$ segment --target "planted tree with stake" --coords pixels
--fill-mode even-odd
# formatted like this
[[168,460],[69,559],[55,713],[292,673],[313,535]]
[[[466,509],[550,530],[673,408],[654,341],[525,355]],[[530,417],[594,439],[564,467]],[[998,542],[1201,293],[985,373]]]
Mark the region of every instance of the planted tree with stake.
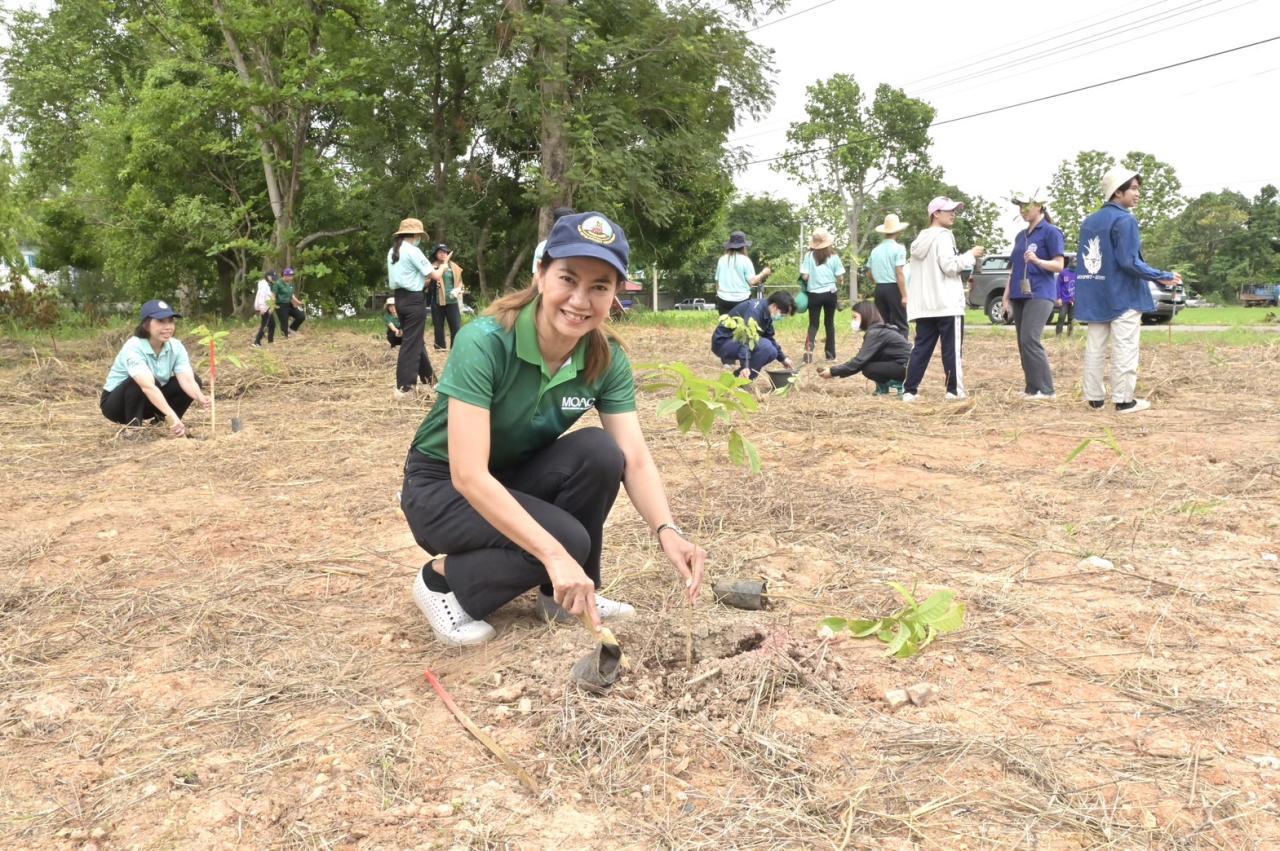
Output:
[[[199,335],[198,344],[208,346],[209,356],[210,386],[209,390],[211,423],[210,424],[210,438],[214,439],[216,428],[216,391],[217,357],[219,345],[224,345],[225,338],[229,335],[229,331],[214,331],[202,324],[193,330],[194,334]],[[224,353],[227,360],[239,367],[243,366],[236,354]]]

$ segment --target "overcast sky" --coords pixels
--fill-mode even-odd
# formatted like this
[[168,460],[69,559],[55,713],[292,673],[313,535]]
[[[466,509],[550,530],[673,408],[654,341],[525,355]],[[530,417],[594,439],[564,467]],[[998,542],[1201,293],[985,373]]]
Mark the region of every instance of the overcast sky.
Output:
[[[1044,5],[991,0],[976,4],[927,0],[877,6],[853,0],[835,0],[811,11],[821,0],[794,0],[779,22],[759,28],[751,36],[775,51],[776,106],[758,122],[745,122],[731,137],[757,160],[783,153],[787,125],[804,117],[805,87],[840,72],[852,74],[870,100],[878,83],[889,83],[933,104],[941,121],[1115,78],[1280,35],[1280,3],[1268,0],[1086,0]],[[1280,83],[1280,40],[1268,44],[1045,102],[934,128],[932,155],[951,183],[1001,203],[1013,188],[1046,188],[1058,163],[1084,149],[1100,149],[1119,157],[1131,150],[1147,151],[1174,166],[1188,196],[1229,187],[1252,196],[1264,183],[1280,183],[1280,108],[1275,91]],[[805,189],[761,163],[736,176],[742,192],[772,193],[803,203]],[[1017,230],[1009,208],[1009,231]],[[892,18],[876,9],[896,10]]]

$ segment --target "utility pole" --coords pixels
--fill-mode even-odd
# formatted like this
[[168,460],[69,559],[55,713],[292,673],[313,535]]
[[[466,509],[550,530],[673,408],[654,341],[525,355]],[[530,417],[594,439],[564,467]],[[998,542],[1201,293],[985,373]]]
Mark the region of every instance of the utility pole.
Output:
[[658,310],[658,294],[659,272],[657,265],[656,264],[651,268],[652,284],[652,307],[655,312]]

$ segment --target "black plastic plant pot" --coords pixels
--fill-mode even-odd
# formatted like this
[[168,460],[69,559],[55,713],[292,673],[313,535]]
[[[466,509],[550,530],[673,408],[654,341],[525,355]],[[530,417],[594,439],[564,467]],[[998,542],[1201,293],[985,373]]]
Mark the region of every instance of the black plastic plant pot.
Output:
[[767,580],[722,580],[713,584],[713,592],[717,602],[740,609],[749,610],[762,610],[768,607],[767,587]]
[[244,428],[243,421],[238,417],[233,417],[231,421],[231,430],[234,434],[239,432]]
[[582,690],[595,694],[605,694],[617,680],[620,674],[620,664],[622,653],[620,646],[600,643],[592,652],[577,661],[571,671],[571,678]]
[[766,373],[774,389],[783,389],[794,380],[797,373],[795,370],[766,370]]

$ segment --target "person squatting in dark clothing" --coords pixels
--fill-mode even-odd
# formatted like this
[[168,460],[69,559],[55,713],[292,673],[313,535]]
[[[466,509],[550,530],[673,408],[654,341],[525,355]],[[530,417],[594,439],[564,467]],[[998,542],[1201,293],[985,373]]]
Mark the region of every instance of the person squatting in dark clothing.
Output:
[[901,394],[911,351],[911,344],[894,326],[886,323],[871,302],[863,301],[853,307],[854,318],[851,323],[853,331],[864,330],[863,344],[858,353],[847,362],[818,370],[820,374],[825,379],[849,377],[860,373],[876,383],[875,395],[888,395],[891,391]]

